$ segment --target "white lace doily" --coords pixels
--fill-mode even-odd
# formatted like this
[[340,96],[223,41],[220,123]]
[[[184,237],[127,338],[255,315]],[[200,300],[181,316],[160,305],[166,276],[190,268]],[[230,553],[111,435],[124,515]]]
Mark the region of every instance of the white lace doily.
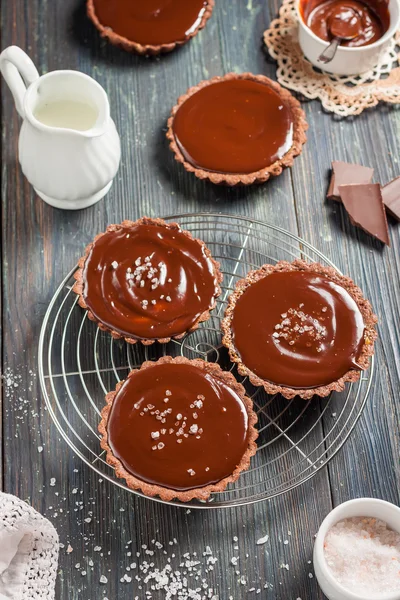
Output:
[[57,533],[51,523],[26,503],[11,495],[0,493],[0,598],[7,600],[54,600],[54,592],[58,561],[59,544]]
[[297,92],[309,99],[319,99],[326,110],[342,116],[348,116],[360,114],[364,109],[375,106],[380,102],[385,102],[395,104],[400,103],[400,69],[399,65],[400,51],[400,30],[399,30],[381,61],[374,69],[356,76],[340,76],[324,73],[314,68],[308,60],[303,55],[298,42],[298,25],[295,6],[295,0],[284,0],[279,12],[279,17],[273,21],[264,34],[264,40],[270,54],[278,62],[277,75],[278,82],[282,85]]

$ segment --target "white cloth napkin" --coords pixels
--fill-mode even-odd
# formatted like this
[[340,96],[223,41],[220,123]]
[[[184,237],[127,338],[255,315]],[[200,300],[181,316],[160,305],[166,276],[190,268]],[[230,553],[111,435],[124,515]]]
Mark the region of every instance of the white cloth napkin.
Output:
[[59,545],[57,532],[51,523],[27,504],[14,496],[6,494],[0,492],[0,600],[53,600],[58,560]]

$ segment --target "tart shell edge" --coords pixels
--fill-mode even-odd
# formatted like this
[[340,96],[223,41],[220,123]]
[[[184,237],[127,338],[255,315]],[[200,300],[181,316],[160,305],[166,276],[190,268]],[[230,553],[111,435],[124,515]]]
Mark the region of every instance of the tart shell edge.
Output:
[[[216,76],[207,80],[203,80],[196,85],[189,88],[186,93],[179,97],[176,104],[172,109],[167,124],[167,131],[166,136],[169,141],[170,148],[174,154],[176,161],[182,164],[187,171],[192,173],[200,179],[209,181],[214,184],[220,184],[229,186],[259,184],[266,182],[272,176],[279,176],[284,168],[292,166],[295,158],[302,153],[302,147],[307,140],[306,132],[308,127],[304,112],[298,100],[286,89],[276,82],[263,75],[254,75],[248,72],[239,74],[231,72],[223,76]],[[285,155],[270,165],[256,172],[245,174],[240,174],[219,173],[196,167],[186,160],[176,142],[173,127],[174,118],[181,105],[189,98],[203,88],[218,82],[235,80],[246,79],[267,85],[279,94],[289,108],[293,117],[294,128],[293,135],[293,144]]]
[[[135,344],[139,342],[144,345],[151,345],[157,342],[164,344],[169,342],[173,339],[182,339],[187,333],[195,331],[201,322],[207,321],[210,317],[210,311],[215,308],[217,299],[221,293],[220,283],[222,282],[223,276],[220,270],[220,265],[212,256],[204,241],[193,237],[191,233],[181,228],[179,223],[174,222],[168,223],[160,218],[155,218],[143,217],[135,221],[125,220],[120,224],[113,224],[108,226],[105,232],[99,233],[85,249],[85,254],[78,260],[78,267],[73,276],[75,280],[72,291],[79,296],[78,304],[82,308],[87,311],[88,318],[92,321],[96,323],[100,330],[109,332],[114,339],[125,339],[126,343]],[[83,273],[85,262],[91,250],[93,244],[101,237],[109,232],[116,231],[122,227],[128,227],[141,224],[148,225],[154,225],[178,230],[190,239],[195,241],[203,247],[207,258],[212,262],[217,290],[215,295],[213,304],[201,314],[191,328],[184,332],[167,338],[145,339],[125,336],[121,333],[105,325],[97,319],[87,305],[83,296]]]
[[[260,268],[249,272],[245,278],[238,281],[234,291],[228,299],[228,305],[221,326],[223,335],[222,340],[223,345],[228,349],[230,360],[237,365],[238,372],[243,376],[247,376],[253,385],[264,388],[267,393],[273,395],[279,393],[287,399],[291,399],[298,395],[307,401],[314,396],[326,397],[333,391],[340,392],[344,390],[346,382],[355,382],[359,380],[361,373],[369,367],[371,357],[374,353],[374,343],[377,337],[377,332],[375,326],[378,320],[372,309],[370,302],[364,298],[362,290],[350,278],[340,274],[332,267],[326,267],[318,263],[308,263],[300,258],[292,262],[280,261],[274,265],[266,264]],[[362,315],[365,327],[363,347],[357,361],[362,371],[351,369],[341,377],[327,385],[312,388],[300,389],[283,386],[262,379],[245,366],[235,348],[231,328],[231,324],[237,300],[241,297],[248,287],[274,272],[287,272],[290,271],[308,271],[325,276],[345,289],[355,301]]]
[[229,484],[235,482],[239,477],[240,473],[249,467],[251,457],[255,455],[257,449],[256,440],[259,434],[255,426],[258,417],[253,410],[253,404],[242,385],[238,382],[230,372],[224,371],[216,364],[197,359],[190,360],[184,357],[175,357],[165,356],[156,361],[145,361],[139,369],[133,370],[128,374],[128,378],[133,376],[140,370],[147,369],[162,364],[185,364],[194,366],[221,380],[239,396],[245,407],[248,417],[248,444],[245,452],[232,474],[214,484],[183,491],[179,491],[148,483],[138,478],[127,471],[119,460],[114,456],[108,443],[107,423],[114,399],[124,382],[122,381],[118,383],[115,390],[110,392],[106,396],[106,404],[101,413],[102,419],[98,427],[101,436],[100,445],[106,452],[106,462],[115,469],[116,476],[126,480],[126,484],[130,489],[142,491],[144,495],[152,497],[157,496],[162,500],[169,501],[176,499],[182,502],[186,502],[196,499],[203,501],[207,500],[212,493],[224,491]]
[[213,11],[215,0],[208,0],[205,11],[198,26],[183,40],[179,40],[172,42],[157,45],[147,44],[143,44],[136,42],[118,34],[108,27],[100,23],[95,11],[94,0],[87,0],[87,15],[100,33],[101,37],[106,39],[113,45],[121,48],[126,51],[135,53],[140,55],[151,56],[155,56],[173,51],[177,47],[184,45],[191,39],[196,36],[199,31],[204,28]]

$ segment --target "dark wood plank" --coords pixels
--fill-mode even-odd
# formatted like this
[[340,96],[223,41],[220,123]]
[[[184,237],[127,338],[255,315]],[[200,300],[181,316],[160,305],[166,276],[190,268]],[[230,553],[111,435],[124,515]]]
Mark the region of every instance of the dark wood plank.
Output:
[[[397,174],[395,134],[399,117],[395,110],[378,109],[351,121],[339,122],[322,112],[317,101],[305,105],[310,125],[309,141],[293,170],[261,187],[233,190],[215,187],[199,181],[181,170],[168,151],[163,130],[171,106],[179,95],[199,80],[232,70],[260,72],[274,77],[275,68],[261,50],[261,36],[277,7],[258,0],[236,3],[220,0],[206,29],[186,47],[161,59],[143,59],[129,55],[102,42],[86,18],[83,3],[57,0],[44,6],[39,0],[15,0],[2,4],[3,47],[15,42],[29,52],[41,72],[59,68],[77,68],[95,77],[109,93],[112,114],[122,135],[123,162],[111,193],[99,205],[82,212],[68,213],[52,209],[37,199],[17,166],[18,121],[9,92],[3,84],[2,201],[3,226],[4,364],[22,383],[4,398],[4,490],[28,499],[55,523],[62,540],[58,588],[59,598],[144,597],[136,582],[120,582],[131,562],[151,561],[161,570],[166,564],[165,548],[176,570],[186,552],[198,552],[206,581],[220,600],[248,598],[269,581],[268,598],[322,598],[314,579],[309,577],[313,537],[323,517],[334,503],[359,495],[373,495],[398,501],[399,410],[395,400],[399,382],[398,295],[393,293],[399,283],[399,242],[397,229],[392,225],[393,249],[383,252],[363,234],[355,233],[339,206],[323,204],[327,169],[332,158],[359,160],[376,168],[377,179],[387,180]],[[152,216],[194,211],[211,211],[245,215],[276,224],[305,237],[359,282],[382,317],[377,373],[367,408],[353,436],[329,467],[330,489],[327,468],[297,490],[265,503],[224,511],[198,512],[166,507],[135,497],[112,486],[75,458],[55,429],[44,407],[37,379],[37,343],[41,322],[47,305],[60,280],[76,262],[86,243],[109,223],[148,214]],[[149,558],[142,546],[152,547],[153,538],[165,546]],[[203,553],[209,545],[218,562],[207,566]],[[271,539],[262,546],[255,542],[267,534]],[[108,577],[108,584],[100,584],[100,575]],[[165,594],[153,592],[153,598],[163,598]],[[230,559],[240,557],[236,568]],[[68,542],[74,550],[66,553]],[[169,546],[175,537],[179,544]]]
[[[379,340],[377,344],[375,377],[365,412],[346,448],[332,462],[329,468],[335,503],[361,495],[381,497],[398,504],[400,475],[398,456],[399,444],[397,391],[399,382],[398,356],[399,352],[399,334],[397,324],[399,309],[399,227],[390,219],[391,248],[385,248],[362,231],[352,226],[341,205],[325,200],[330,162],[335,159],[356,162],[375,167],[375,181],[386,182],[399,174],[399,168],[394,159],[399,145],[395,133],[399,120],[399,111],[382,108],[365,114],[354,120],[335,121],[321,111],[312,113],[313,125],[309,133],[309,145],[318,146],[318,154],[314,158],[304,153],[293,170],[295,197],[301,235],[326,253],[342,271],[354,278],[371,301],[379,319]],[[313,109],[313,105],[307,105],[309,114]],[[329,128],[330,135],[320,135]]]

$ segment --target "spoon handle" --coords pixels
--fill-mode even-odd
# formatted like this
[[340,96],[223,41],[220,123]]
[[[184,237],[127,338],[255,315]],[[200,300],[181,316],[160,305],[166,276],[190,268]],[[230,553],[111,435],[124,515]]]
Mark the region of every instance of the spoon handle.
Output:
[[336,53],[338,47],[341,42],[341,38],[337,37],[332,40],[332,41],[328,47],[324,50],[318,58],[318,61],[325,64],[331,62],[333,59]]

